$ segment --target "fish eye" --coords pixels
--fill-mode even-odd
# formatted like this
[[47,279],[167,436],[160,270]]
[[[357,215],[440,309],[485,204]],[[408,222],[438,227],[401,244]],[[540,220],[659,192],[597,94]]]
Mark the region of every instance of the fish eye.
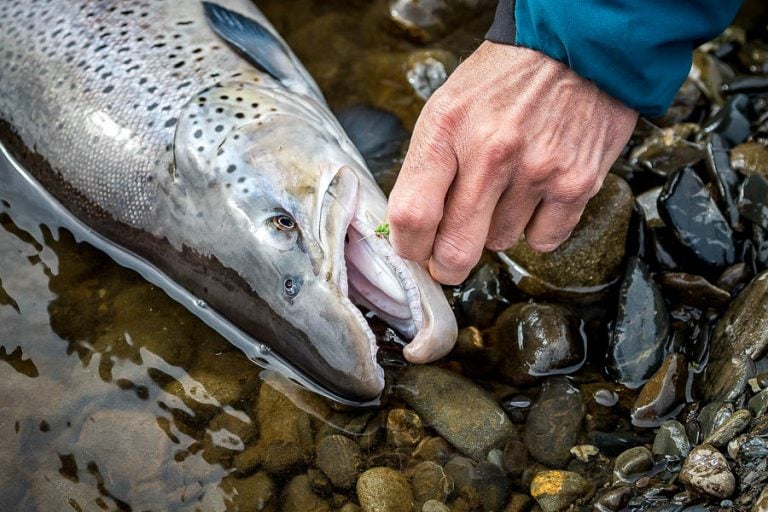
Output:
[[290,216],[286,215],[278,215],[272,218],[272,223],[278,230],[287,231],[295,229],[296,225],[295,221]]
[[299,278],[297,279],[289,277],[286,277],[283,282],[284,292],[289,299],[294,298],[299,293],[301,286],[302,280]]

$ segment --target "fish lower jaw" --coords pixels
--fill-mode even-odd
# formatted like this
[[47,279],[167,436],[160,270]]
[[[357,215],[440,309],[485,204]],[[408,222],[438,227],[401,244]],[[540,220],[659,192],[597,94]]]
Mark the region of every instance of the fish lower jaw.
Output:
[[424,327],[424,316],[419,288],[405,261],[396,254],[385,236],[376,233],[373,226],[361,219],[356,214],[349,225],[345,250],[345,277],[349,298],[355,303],[369,310],[403,335],[411,339]]

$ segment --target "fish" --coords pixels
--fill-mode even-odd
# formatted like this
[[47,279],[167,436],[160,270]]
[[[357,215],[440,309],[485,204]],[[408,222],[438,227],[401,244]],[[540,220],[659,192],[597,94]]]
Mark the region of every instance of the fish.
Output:
[[248,0],[221,0],[216,3],[182,0],[5,0],[0,5],[0,140],[15,172],[5,174],[1,208],[10,211],[36,193],[71,229],[124,264],[137,267],[262,365],[272,359],[329,396],[359,403],[377,399],[386,385],[383,370],[376,360],[377,342],[362,309],[372,312],[408,340],[402,352],[411,363],[429,363],[449,353],[457,337],[456,320],[442,290],[420,263],[401,259],[377,228],[386,218],[387,199],[366,167],[366,162],[329,107],[316,83],[258,8]]

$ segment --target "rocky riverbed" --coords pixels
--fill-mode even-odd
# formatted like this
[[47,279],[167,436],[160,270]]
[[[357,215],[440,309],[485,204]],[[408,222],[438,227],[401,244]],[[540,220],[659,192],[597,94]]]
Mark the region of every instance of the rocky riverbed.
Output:
[[[40,511],[91,510],[420,512],[601,510],[768,512],[768,98],[768,19],[764,2],[749,2],[725,34],[696,50],[692,72],[665,118],[640,121],[631,141],[569,241],[551,255],[532,252],[523,242],[503,254],[487,254],[465,283],[447,291],[461,327],[458,345],[448,357],[431,366],[404,366],[396,333],[379,326],[389,384],[379,408],[356,409],[328,402],[271,373],[261,374],[250,361],[158,290],[65,233],[44,232],[45,244],[39,244],[6,216],[0,216],[0,352],[0,510]],[[427,98],[477,42],[490,21],[494,2],[483,0],[328,0],[272,0],[259,3],[309,68],[337,111],[359,102],[396,113],[407,133]],[[397,157],[376,163],[376,176],[385,191],[392,184],[399,163]]]

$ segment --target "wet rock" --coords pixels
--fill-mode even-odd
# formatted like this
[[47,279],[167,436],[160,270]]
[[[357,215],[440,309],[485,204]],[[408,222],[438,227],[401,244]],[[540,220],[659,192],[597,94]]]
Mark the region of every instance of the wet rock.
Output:
[[489,1],[479,0],[461,0],[453,2],[444,0],[390,0],[387,4],[390,24],[399,31],[415,42],[422,43],[428,43],[448,33],[456,24],[460,20],[477,13],[478,9],[489,5]]
[[570,453],[579,461],[585,463],[599,454],[599,449],[592,445],[578,445],[570,448]]
[[387,438],[389,443],[397,448],[401,447],[416,446],[423,436],[423,427],[421,419],[415,412],[404,409],[393,409],[389,411],[387,418]]
[[638,387],[647,381],[663,362],[666,342],[669,330],[669,316],[661,292],[651,277],[646,265],[637,258],[630,258],[624,279],[619,292],[619,305],[615,324],[608,348],[608,367],[619,382],[630,388]]
[[[99,500],[104,501],[98,488],[83,482],[77,482],[64,477],[57,471],[39,471],[32,477],[31,494],[34,504],[35,510],[42,512],[59,512],[67,510],[92,510],[96,508],[96,504]],[[109,500],[108,504],[118,507]]]
[[536,474],[531,484],[530,493],[544,512],[557,512],[569,508],[574,502],[588,493],[591,485],[578,473],[567,471],[543,471]]
[[658,198],[662,191],[662,187],[654,187],[641,194],[636,197],[635,201],[638,206],[648,228],[653,229],[663,227],[664,223],[658,211]]
[[712,402],[702,408],[698,416],[698,422],[700,429],[701,436],[705,438],[711,435],[715,430],[732,416],[735,410],[731,403],[717,402]]
[[457,340],[450,355],[460,360],[465,360],[482,358],[487,355],[487,350],[481,333],[475,326],[471,326],[459,330]]
[[492,332],[492,345],[499,355],[501,376],[512,385],[522,385],[534,383],[537,378],[549,375],[571,373],[579,368],[584,361],[585,341],[579,334],[575,319],[568,309],[558,305],[534,303],[514,304],[499,316]]
[[445,502],[448,497],[454,490],[454,484],[453,479],[447,476],[443,468],[438,464],[428,461],[424,461],[415,466],[412,472],[411,479],[416,510],[422,510],[423,506],[429,501]]
[[643,387],[635,401],[631,413],[632,423],[637,426],[647,428],[658,426],[664,420],[676,414],[684,406],[686,398],[686,390],[688,378],[688,364],[683,354],[670,354],[659,369]]
[[281,511],[286,512],[291,512],[301,510],[310,510],[318,512],[330,512],[331,508],[328,501],[315,494],[312,488],[310,478],[306,473],[293,477],[283,489],[281,495]]
[[699,492],[723,499],[730,497],[735,489],[735,479],[724,456],[714,446],[703,444],[693,449],[685,461],[680,473],[680,478],[683,483],[692,487]]
[[658,204],[659,212],[665,222],[673,231],[677,240],[683,248],[703,266],[708,269],[722,268],[733,263],[735,258],[735,249],[732,230],[703,183],[694,170],[685,168],[672,175],[665,185]]
[[765,415],[768,410],[768,389],[764,389],[751,398],[748,402],[748,407],[751,412],[757,417]]
[[362,455],[359,445],[347,437],[340,435],[331,435],[325,437],[318,442],[316,449],[316,465],[329,479],[334,486],[343,489],[349,489],[354,485],[362,462]]
[[[357,497],[363,512],[410,512],[414,510],[412,490],[406,479],[397,471],[384,467],[375,467],[364,472],[357,481]],[[312,510],[306,508],[294,510]]]
[[751,512],[768,512],[768,486],[765,486],[757,499],[754,503]]
[[459,300],[460,309],[468,323],[483,328],[492,325],[501,310],[509,305],[509,300],[504,296],[500,279],[500,270],[497,264],[486,263],[475,269],[466,282],[462,285]]
[[630,163],[641,167],[658,174],[666,176],[683,167],[693,165],[704,158],[704,152],[702,147],[690,141],[701,128],[695,123],[683,123],[661,130],[655,130],[640,144],[633,148],[630,154]]
[[625,485],[618,485],[605,492],[598,500],[598,504],[602,509],[612,511],[624,510],[633,494],[632,487]]
[[530,506],[532,501],[531,497],[527,494],[515,492],[511,494],[504,512],[524,512],[530,509]]
[[696,307],[702,308],[715,307],[715,308],[727,305],[731,300],[731,295],[726,291],[712,284],[702,276],[678,272],[661,274],[660,283],[665,291],[665,295],[669,300]]
[[716,133],[722,137],[725,142],[731,146],[735,146],[744,142],[751,135],[751,124],[749,119],[752,108],[748,96],[741,94],[735,94],[727,99],[725,105],[708,121],[704,127],[704,131]]
[[704,443],[710,444],[716,447],[720,447],[724,446],[732,439],[747,428],[752,419],[750,411],[745,409],[741,409],[736,411],[726,420],[720,425],[708,436],[704,439]]
[[732,294],[734,296],[747,284],[750,277],[750,271],[747,264],[741,262],[728,267],[720,276],[715,283],[716,286],[725,290]]
[[768,148],[762,144],[757,142],[748,142],[737,146],[731,150],[731,163],[733,168],[745,175],[754,174],[758,174],[768,178]]
[[507,500],[510,484],[507,476],[502,469],[498,466],[489,462],[480,462],[474,470],[472,486],[477,490],[482,500],[484,510],[490,511],[495,510],[501,510]]
[[231,496],[231,509],[244,512],[264,512],[276,510],[276,494],[274,484],[268,475],[264,472],[258,472],[244,478],[236,478],[232,475],[228,476],[222,483],[221,487]]
[[523,241],[499,256],[516,285],[524,292],[535,297],[545,298],[589,300],[601,296],[606,287],[615,282],[620,274],[625,253],[626,237],[634,202],[631,190],[625,181],[609,173],[601,190],[588,204],[579,223],[568,240],[553,252],[541,254],[533,250]]
[[683,458],[687,457],[691,449],[691,446],[684,426],[676,420],[668,420],[661,424],[654,440],[652,451],[653,455],[662,455]]
[[310,459],[313,452],[312,445],[312,434],[309,416],[303,411],[299,409],[284,395],[268,384],[263,384],[260,389],[251,417],[256,418],[259,425],[260,436],[257,442],[235,457],[235,466],[242,471],[249,471],[259,465],[273,475],[286,474],[300,467]]
[[605,388],[601,388],[594,392],[593,397],[596,403],[604,407],[612,407],[618,403],[619,399],[619,395],[615,392]]
[[699,379],[699,389],[706,400],[733,400],[745,390],[748,380],[756,376],[755,362],[763,356],[768,345],[768,270],[758,275],[739,295],[732,303],[717,325],[712,334],[709,363]]
[[442,502],[434,500],[429,500],[425,502],[421,509],[421,512],[451,512],[450,508]]
[[526,444],[518,440],[512,440],[507,443],[504,448],[502,458],[502,467],[509,475],[513,479],[519,479],[527,467],[529,467],[529,454]]
[[502,409],[489,394],[470,381],[453,373],[431,366],[412,366],[403,370],[398,378],[395,393],[419,414],[426,424],[431,426],[455,447],[476,460],[482,460],[492,448],[500,447],[516,435],[514,428]]
[[471,485],[474,479],[476,462],[466,457],[456,456],[451,459],[445,466],[445,472],[454,482],[456,490],[460,490],[465,487]]
[[742,216],[765,229],[768,229],[768,177],[754,174],[749,176],[743,181],[739,190],[738,205],[738,209]]
[[746,434],[732,439],[728,444],[727,450],[730,457],[741,464],[746,464],[755,461],[765,461],[768,456],[768,440],[765,436],[750,434]]
[[625,451],[616,458],[614,466],[614,481],[634,481],[645,473],[649,472],[653,468],[654,462],[652,453],[646,448],[642,446],[638,446]]
[[564,377],[551,378],[544,382],[540,395],[532,407],[527,417],[524,432],[524,440],[528,447],[531,456],[543,464],[552,467],[561,467],[565,465],[570,457],[570,450],[575,444],[585,412],[580,391],[569,383]]
[[418,459],[436,462],[442,464],[446,462],[454,450],[447,441],[441,437],[427,437],[421,441],[413,452],[413,456]]
[[503,409],[507,414],[511,421],[516,424],[520,424],[524,423],[529,409],[533,401],[528,396],[522,395],[515,395],[501,401],[501,405]]

